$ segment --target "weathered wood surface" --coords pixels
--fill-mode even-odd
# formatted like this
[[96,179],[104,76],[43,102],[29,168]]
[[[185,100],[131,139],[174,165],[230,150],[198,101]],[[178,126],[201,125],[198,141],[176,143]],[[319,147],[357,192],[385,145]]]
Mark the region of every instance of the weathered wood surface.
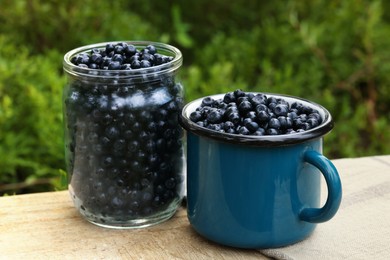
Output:
[[173,218],[161,224],[147,228],[131,230],[115,230],[98,227],[84,220],[77,212],[72,203],[67,191],[53,192],[3,197],[0,198],[0,259],[198,259],[267,259],[260,252],[253,250],[243,250],[220,246],[204,239],[192,230],[187,219],[185,208],[181,208]]
[[[265,255],[276,258],[291,259],[298,255],[297,259],[304,259],[312,252],[317,250],[321,244],[325,244],[324,252],[329,256],[329,252],[338,253],[344,253],[345,249],[341,247],[341,252],[334,252],[336,248],[328,248],[329,237],[335,238],[333,227],[343,225],[344,217],[348,220],[351,213],[347,212],[353,201],[359,200],[368,196],[372,199],[381,194],[374,184],[381,175],[386,180],[389,172],[390,160],[390,155],[359,158],[334,160],[333,162],[341,175],[345,194],[339,215],[329,223],[317,228],[317,232],[307,240],[289,247],[272,250],[244,250],[221,246],[207,240],[198,235],[191,227],[187,219],[185,208],[180,208],[173,218],[161,224],[149,228],[130,230],[118,230],[102,228],[89,223],[82,218],[75,209],[67,191],[0,197],[0,259],[197,259],[267,259]],[[373,183],[374,187],[373,194],[368,194],[366,189],[361,190],[362,183]],[[323,186],[322,193],[323,204],[327,196],[327,189]],[[347,220],[344,228],[345,232],[352,228]],[[345,240],[346,233],[339,232],[339,239]],[[373,227],[381,227],[382,223],[374,220]],[[372,231],[366,236],[369,238],[381,231]],[[362,259],[370,258],[364,249]],[[350,242],[357,246],[361,245],[349,238]],[[385,191],[382,186],[388,182],[384,182],[379,185]],[[348,208],[343,213],[343,206]],[[372,177],[367,180],[367,174]]]

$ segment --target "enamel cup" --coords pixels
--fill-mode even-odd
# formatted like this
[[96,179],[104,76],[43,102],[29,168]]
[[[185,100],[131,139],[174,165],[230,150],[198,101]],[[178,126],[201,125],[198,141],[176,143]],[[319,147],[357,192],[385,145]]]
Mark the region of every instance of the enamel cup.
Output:
[[[338,173],[331,161],[322,155],[323,136],[333,128],[333,121],[329,112],[323,107],[310,101],[295,97],[265,93],[270,97],[282,98],[291,104],[296,101],[318,110],[322,118],[322,123],[315,128],[300,133],[271,136],[253,136],[222,133],[199,126],[189,119],[190,114],[201,104],[202,99],[192,101],[184,107],[180,116],[180,122],[187,133],[187,201],[188,218],[192,227],[205,238],[224,245],[242,248],[273,248],[289,245],[305,239],[314,231],[316,224],[330,220],[337,213],[342,197],[342,188]],[[320,206],[321,181],[322,175],[325,180],[328,192],[325,204]],[[223,98],[223,94],[210,96],[215,99]]]

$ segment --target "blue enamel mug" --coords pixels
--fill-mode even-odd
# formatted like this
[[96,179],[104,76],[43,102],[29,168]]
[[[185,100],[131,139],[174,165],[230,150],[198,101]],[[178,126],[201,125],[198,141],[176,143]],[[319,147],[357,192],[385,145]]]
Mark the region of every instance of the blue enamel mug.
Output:
[[[300,133],[270,136],[254,136],[223,133],[201,127],[189,119],[190,114],[201,104],[202,99],[192,101],[184,107],[180,116],[180,123],[187,133],[187,204],[188,218],[192,227],[205,238],[224,245],[242,248],[272,248],[286,246],[305,239],[314,231],[316,224],[330,220],[337,213],[342,197],[341,183],[337,170],[330,160],[322,155],[323,136],[333,128],[333,121],[331,115],[324,107],[304,99],[290,96],[266,93],[265,95],[283,99],[290,103],[298,102],[318,110],[322,118],[322,123],[314,128]],[[328,191],[327,199],[324,205],[320,205],[321,178],[325,179]],[[222,98],[223,94],[210,96],[214,99]]]

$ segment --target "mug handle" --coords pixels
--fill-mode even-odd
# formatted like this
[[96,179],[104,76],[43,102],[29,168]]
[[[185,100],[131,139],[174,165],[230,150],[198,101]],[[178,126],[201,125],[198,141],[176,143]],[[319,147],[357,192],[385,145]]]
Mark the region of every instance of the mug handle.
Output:
[[319,223],[327,221],[331,219],[336,213],[340,205],[342,196],[342,188],[340,178],[338,173],[335,167],[331,161],[321,154],[313,150],[304,152],[303,160],[308,163],[311,164],[319,169],[323,175],[326,181],[328,192],[328,196],[325,205],[321,208],[306,208],[302,209],[299,215],[299,218],[304,221],[312,223]]

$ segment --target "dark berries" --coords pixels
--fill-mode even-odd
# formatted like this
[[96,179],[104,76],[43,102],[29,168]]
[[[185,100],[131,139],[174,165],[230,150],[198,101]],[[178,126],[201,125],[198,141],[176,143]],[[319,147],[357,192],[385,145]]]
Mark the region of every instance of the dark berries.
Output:
[[[178,122],[178,114],[183,105],[181,86],[175,82],[175,78],[172,74],[159,71],[160,78],[148,79],[152,73],[140,73],[141,81],[130,79],[123,84],[120,77],[105,77],[106,72],[92,72],[90,74],[102,76],[95,80],[83,75],[70,80],[65,93],[66,133],[67,162],[70,188],[76,205],[87,218],[97,223],[126,223],[133,220],[157,215],[174,206],[182,196],[183,179],[182,175],[183,159],[182,136],[183,132]],[[128,70],[151,67],[171,61],[174,58],[157,53],[157,49],[152,44],[138,51],[134,45],[124,43],[110,44],[100,49],[93,49],[88,53],[80,53],[71,58],[71,62],[77,66],[108,70]],[[210,120],[218,123],[222,122],[223,112],[215,108],[218,113]],[[199,112],[193,115],[194,120],[202,118],[203,114]],[[160,63],[156,64],[157,56]]]
[[110,70],[128,70],[152,67],[167,63],[173,60],[173,57],[159,54],[155,46],[151,45],[146,46],[144,49],[139,50],[133,45],[123,42],[119,43],[108,43],[103,50],[95,48],[90,51],[90,53],[80,53],[70,59],[73,64],[83,68],[97,69]]
[[284,99],[271,96],[268,97],[264,94],[260,93],[256,94],[252,93],[247,93],[239,89],[232,92],[226,93],[221,99],[215,100],[211,97],[207,97],[202,100],[200,107],[190,114],[190,120],[202,127],[217,131],[231,134],[250,135],[260,136],[267,135],[273,135],[292,134],[308,130],[316,127],[320,125],[322,121],[321,116],[317,110],[298,102],[290,104]]

